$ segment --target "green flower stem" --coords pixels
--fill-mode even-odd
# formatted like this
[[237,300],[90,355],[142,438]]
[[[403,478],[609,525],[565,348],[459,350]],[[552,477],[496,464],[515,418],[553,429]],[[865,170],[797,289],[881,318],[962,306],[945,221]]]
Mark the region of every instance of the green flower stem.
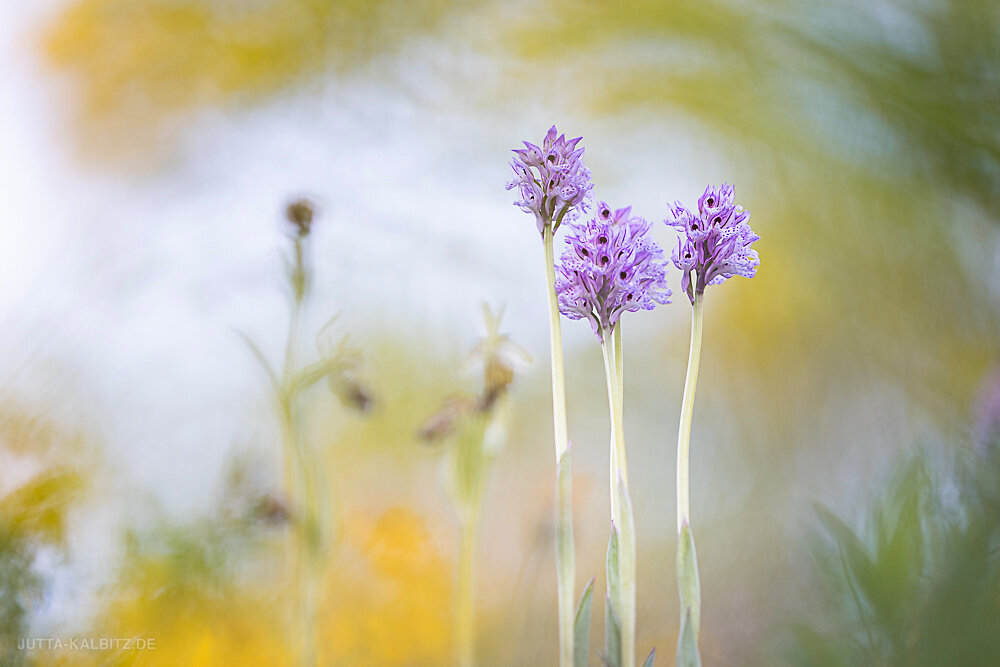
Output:
[[679,426],[677,456],[677,523],[678,529],[677,570],[681,625],[678,647],[678,665],[701,665],[697,644],[700,624],[701,594],[694,538],[690,526],[689,461],[690,435],[694,400],[701,353],[703,313],[703,293],[696,291],[693,303],[691,342]]
[[636,544],[631,502],[629,498],[627,463],[624,433],[623,408],[623,359],[620,330],[613,332],[605,327],[602,331],[602,349],[605,365],[612,430],[610,453],[610,493],[612,517],[618,533],[619,545],[619,572],[620,592],[613,601],[619,617],[621,632],[622,667],[635,667],[636,587]]
[[554,242],[553,225],[545,225],[543,232],[548,303],[549,307],[555,452],[557,467],[557,489],[556,546],[560,667],[572,667],[574,663],[574,615],[575,559],[572,510],[572,479],[566,411],[564,365],[563,361],[560,316],[557,296],[555,291]]
[[474,663],[474,604],[475,556],[478,528],[478,511],[465,512],[459,523],[461,532],[458,574],[456,611],[456,663],[458,667],[472,667]]
[[286,346],[285,363],[279,401],[284,450],[285,493],[295,516],[289,544],[289,571],[293,595],[291,600],[294,640],[292,644],[296,664],[302,667],[313,667],[317,664],[315,633],[315,623],[320,567],[320,503],[313,473],[316,463],[310,460],[308,448],[302,437],[300,420],[297,407],[298,391],[294,385],[297,371],[297,354],[299,333],[304,305],[304,264],[301,245],[297,243],[292,279],[294,297]]
[[689,464],[690,436],[695,393],[699,369],[702,340],[703,306],[703,292],[696,292],[693,305],[690,347],[678,434],[677,457],[677,529],[679,535],[684,524],[690,524]]

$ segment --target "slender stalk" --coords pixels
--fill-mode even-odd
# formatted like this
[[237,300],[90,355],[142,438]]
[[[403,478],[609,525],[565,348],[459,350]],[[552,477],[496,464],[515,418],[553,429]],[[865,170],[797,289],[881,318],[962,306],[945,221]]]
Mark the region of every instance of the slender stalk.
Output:
[[622,337],[622,323],[619,319],[614,329],[614,335],[615,365],[617,372],[617,379],[619,390],[619,400],[620,404],[619,408],[623,413],[624,405],[624,388],[623,373],[624,369]]
[[610,468],[609,486],[612,514],[612,518],[618,525],[620,521],[620,505],[617,491],[619,475],[623,479],[627,489],[627,465],[624,448],[624,437],[623,426],[620,422],[618,379],[613,339],[609,331],[605,330],[602,333],[602,350],[605,367],[611,425]]
[[557,466],[557,494],[556,541],[559,649],[561,667],[574,667],[574,613],[575,559],[572,508],[572,474],[566,412],[564,367],[562,349],[560,316],[555,288],[554,244],[554,230],[551,224],[545,226],[543,232],[544,249],[547,284],[546,288],[550,319],[550,342],[555,453]]
[[299,333],[304,305],[305,266],[301,241],[295,240],[295,260],[292,271],[293,303],[290,318],[280,399],[280,408],[284,446],[285,487],[288,500],[296,514],[295,525],[290,537],[289,552],[289,569],[292,585],[293,650],[296,664],[302,667],[313,667],[317,662],[314,624],[316,601],[314,586],[319,574],[318,552],[316,554],[318,503],[311,471],[314,465],[309,459],[306,443],[302,439],[300,420],[296,404],[298,399],[295,381]]
[[552,373],[554,429],[555,435],[555,451],[558,460],[568,448],[568,433],[566,411],[564,366],[561,336],[561,326],[557,295],[555,290],[554,241],[551,225],[544,228],[544,242],[547,280],[547,292],[550,320],[550,346]]
[[602,332],[602,349],[605,365],[612,430],[610,453],[610,492],[612,515],[619,537],[619,578],[621,589],[618,599],[614,600],[621,627],[622,667],[635,667],[636,585],[636,558],[634,520],[629,493],[623,414],[623,375],[620,331],[613,332],[605,328]]
[[690,349],[679,426],[677,452],[677,527],[679,535],[682,527],[690,522],[689,463],[690,437],[694,400],[700,361],[702,338],[703,304],[703,292],[696,292],[693,305]]
[[461,536],[459,556],[456,613],[456,662],[458,667],[472,667],[474,663],[474,607],[475,553],[478,523],[477,517],[471,512],[461,519]]

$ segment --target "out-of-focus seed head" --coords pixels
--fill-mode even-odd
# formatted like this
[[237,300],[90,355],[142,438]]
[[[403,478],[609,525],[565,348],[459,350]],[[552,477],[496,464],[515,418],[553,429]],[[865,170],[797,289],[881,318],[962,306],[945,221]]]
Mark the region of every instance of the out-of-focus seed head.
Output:
[[303,238],[309,235],[314,218],[315,212],[315,206],[311,201],[305,198],[299,198],[289,203],[286,208],[285,212],[286,218],[293,227],[294,231],[298,237]]
[[423,423],[418,430],[417,437],[426,444],[437,444],[454,433],[461,419],[475,408],[475,402],[464,395],[447,399],[444,404]]

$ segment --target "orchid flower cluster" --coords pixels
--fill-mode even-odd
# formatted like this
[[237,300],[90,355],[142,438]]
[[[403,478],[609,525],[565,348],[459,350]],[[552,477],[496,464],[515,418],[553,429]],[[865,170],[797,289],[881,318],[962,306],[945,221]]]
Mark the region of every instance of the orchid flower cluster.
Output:
[[[514,151],[511,167],[514,175],[507,188],[517,188],[521,199],[514,204],[534,216],[544,244],[551,332],[553,407],[557,471],[557,502],[556,539],[560,656],[561,667],[587,664],[593,582],[586,588],[574,615],[572,602],[575,578],[571,500],[571,452],[566,423],[565,390],[559,313],[572,320],[587,320],[600,342],[604,356],[611,426],[609,491],[611,502],[611,534],[607,554],[607,583],[604,664],[614,667],[635,667],[636,589],[636,538],[628,478],[623,418],[624,389],[621,315],[670,303],[671,291],[667,284],[668,259],[652,237],[653,224],[632,213],[631,207],[613,209],[602,201],[590,217],[579,220],[587,212],[593,186],[583,160],[582,137],[568,140],[552,126],[539,146],[528,142]],[[701,352],[703,297],[707,285],[719,285],[734,276],[754,277],[761,261],[752,244],[760,239],[749,226],[750,212],[735,203],[734,187],[727,184],[706,187],[694,212],[675,201],[664,224],[680,234],[670,260],[681,273],[679,286],[692,304],[692,333],[677,442],[677,515],[678,537],[677,568],[681,623],[677,652],[677,665],[701,665],[697,643],[700,620],[700,586],[690,518],[688,476],[691,418]],[[554,260],[553,237],[563,222],[570,228],[558,264]],[[655,651],[643,662],[643,667],[653,666]]]
[[587,319],[595,333],[613,329],[624,312],[653,309],[657,304],[667,304],[672,293],[666,283],[666,263],[663,259],[663,251],[649,237],[651,224],[642,218],[631,216],[631,206],[613,211],[601,201],[593,218],[582,225],[574,225],[566,240],[569,247],[562,255],[557,271],[556,289],[562,314],[571,319]]
[[546,135],[541,146],[525,141],[523,149],[514,149],[515,157],[510,164],[515,176],[507,185],[507,189],[517,188],[522,199],[515,204],[535,216],[539,234],[543,233],[545,227],[551,225],[553,233],[564,220],[571,221],[580,213],[586,213],[591,192],[590,172],[584,165],[582,158],[585,149],[576,147],[583,137],[568,140],[552,126]]
[[[665,222],[683,234],[672,256],[675,266],[682,272],[681,289],[687,293],[692,304],[696,293],[704,292],[705,286],[720,284],[734,275],[753,278],[760,263],[758,252],[750,247],[759,238],[747,224],[751,213],[734,203],[734,187],[725,183],[719,187],[708,186],[699,200],[697,213],[692,213],[678,201],[671,207],[672,219]],[[692,283],[692,271],[696,277]]]

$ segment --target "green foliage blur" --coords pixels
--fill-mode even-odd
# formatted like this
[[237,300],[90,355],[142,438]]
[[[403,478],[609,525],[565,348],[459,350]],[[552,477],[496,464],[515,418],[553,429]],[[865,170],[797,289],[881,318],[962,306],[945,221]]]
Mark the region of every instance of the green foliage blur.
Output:
[[860,665],[912,666],[993,664],[1000,660],[1000,459],[994,446],[985,456],[970,453],[956,464],[953,474],[941,474],[927,455],[905,461],[870,507],[862,529],[856,530],[825,508],[816,507],[826,538],[815,545],[816,564],[815,581],[819,604],[813,605],[809,623],[795,622],[796,639],[790,652],[790,664],[814,667]]

